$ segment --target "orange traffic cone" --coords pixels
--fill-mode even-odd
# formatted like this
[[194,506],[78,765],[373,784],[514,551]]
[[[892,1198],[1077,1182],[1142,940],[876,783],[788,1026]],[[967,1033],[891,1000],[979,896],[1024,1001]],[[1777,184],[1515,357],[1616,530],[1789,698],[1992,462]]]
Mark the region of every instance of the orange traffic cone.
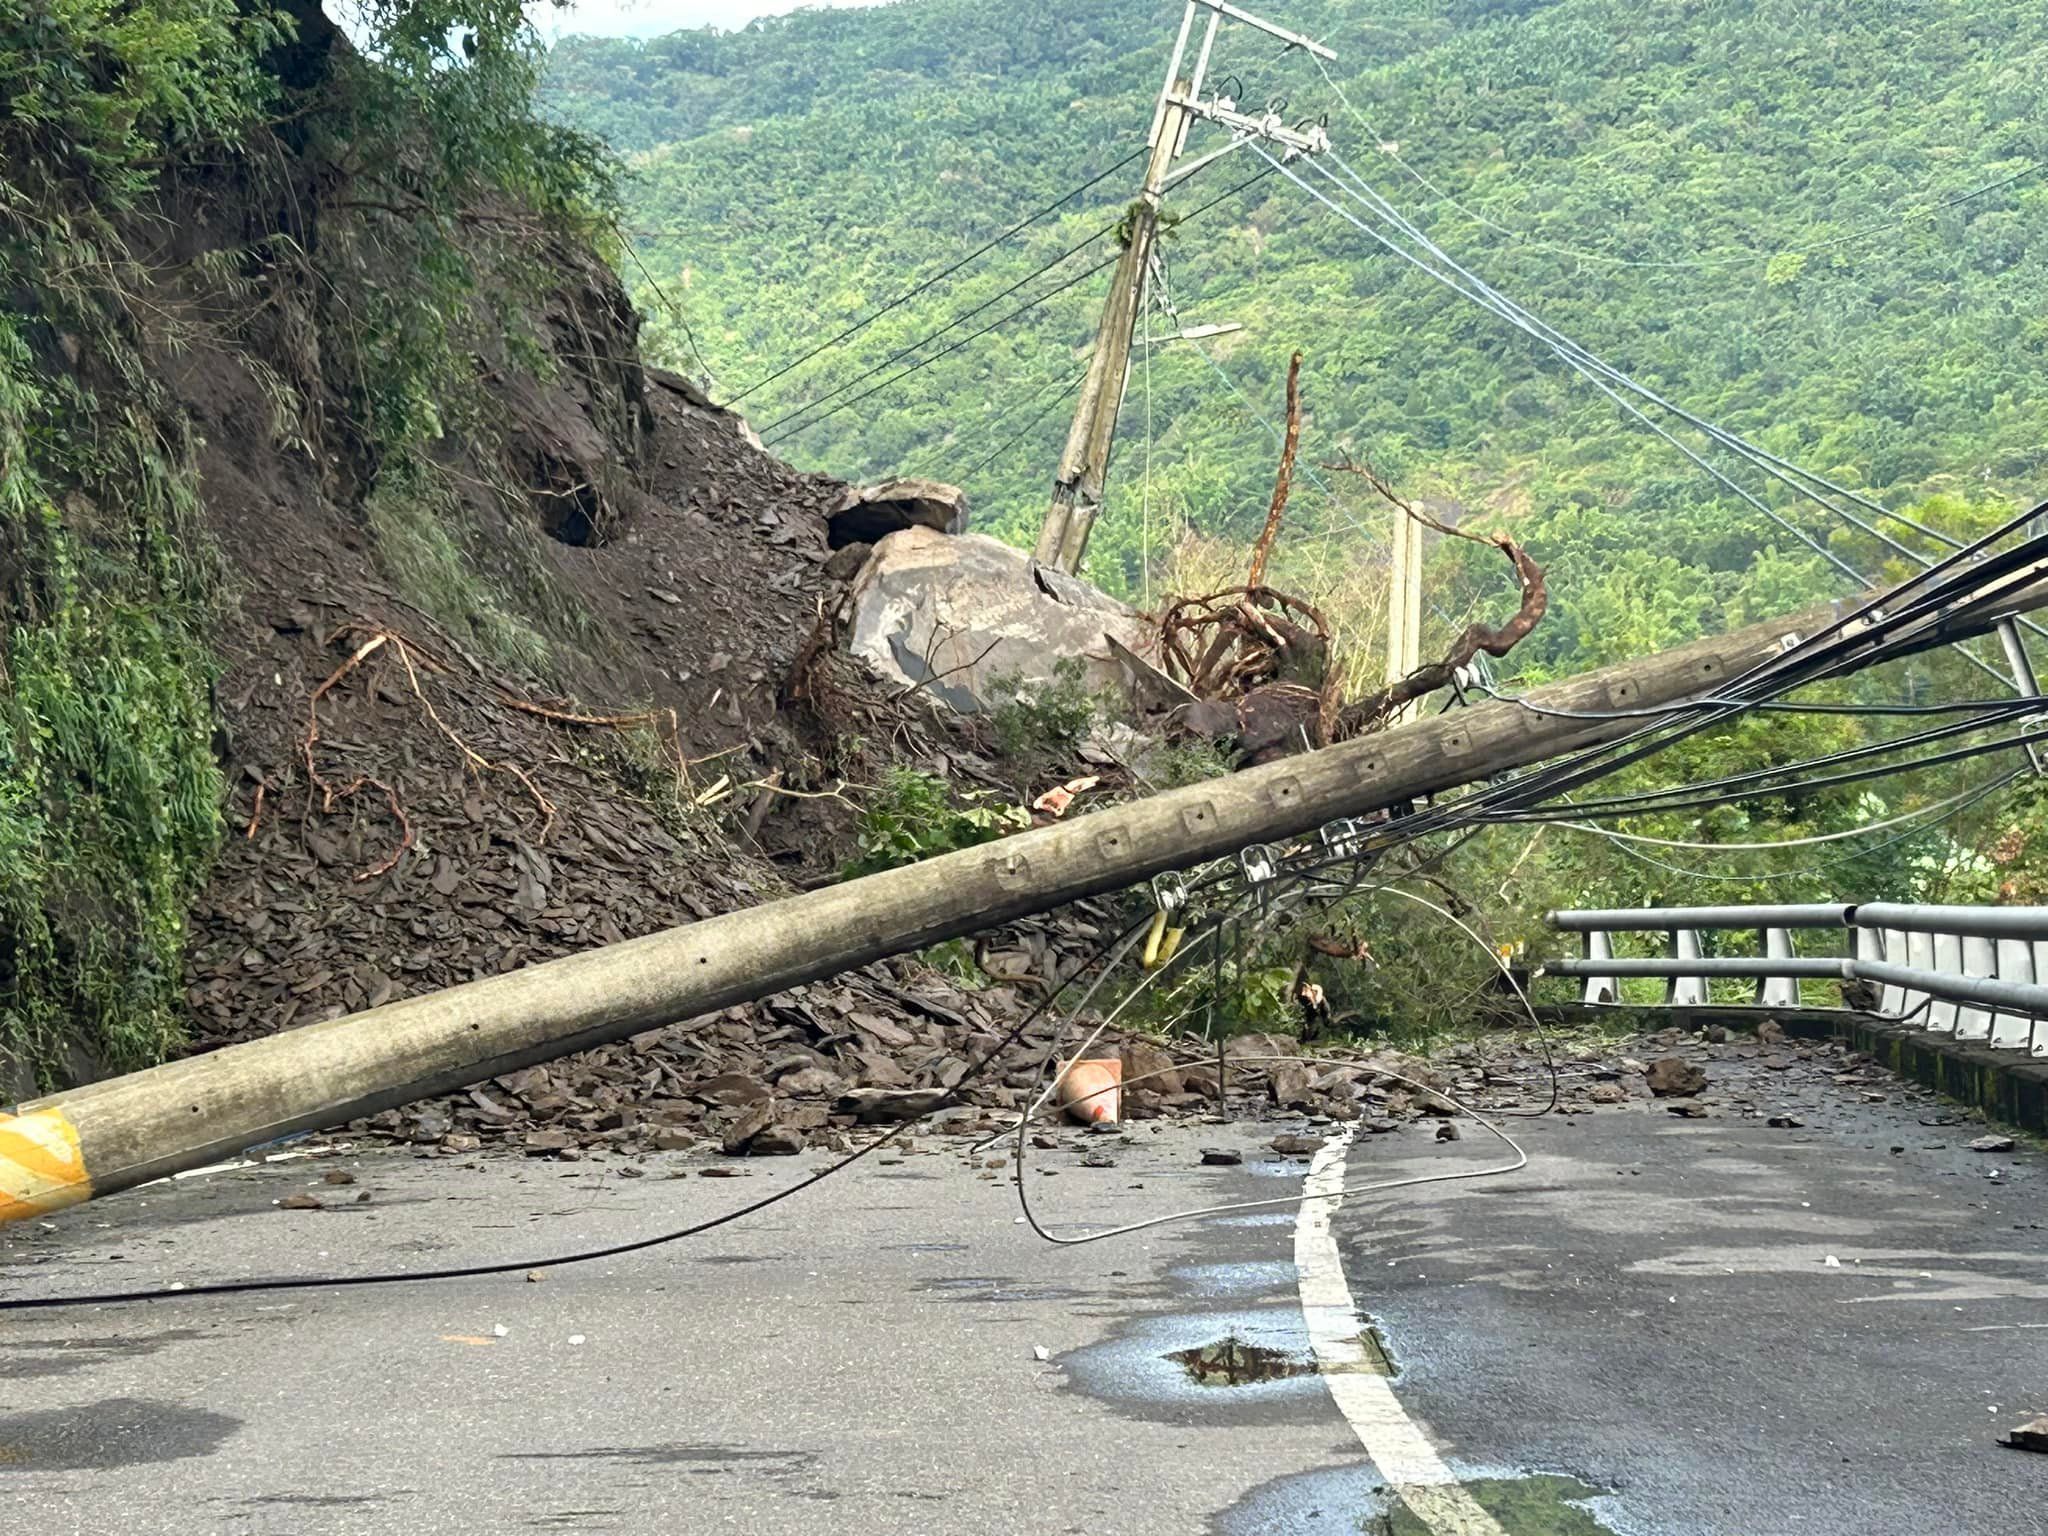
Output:
[[1069,1117],[1083,1124],[1103,1122],[1114,1123],[1120,1120],[1120,1097],[1123,1065],[1120,1058],[1076,1059],[1062,1064],[1058,1090],[1062,1108]]

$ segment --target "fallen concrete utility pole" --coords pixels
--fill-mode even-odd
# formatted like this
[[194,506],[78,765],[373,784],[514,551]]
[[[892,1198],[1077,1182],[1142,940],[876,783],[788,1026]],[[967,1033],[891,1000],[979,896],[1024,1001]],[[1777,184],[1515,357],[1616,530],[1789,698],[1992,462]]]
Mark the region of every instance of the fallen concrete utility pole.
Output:
[[[1466,784],[1627,733],[1641,718],[1571,719],[1540,712],[1641,712],[1705,696],[1848,612],[1843,602],[1532,691],[1529,709],[1507,700],[1462,710],[916,864],[231,1047],[24,1104],[0,1122],[0,1222],[51,1210],[202,1164],[293,1132],[332,1126],[598,1044],[708,1013],[1240,850]],[[1987,631],[2001,617],[2048,603],[2039,568],[2002,587],[2007,596],[1915,630],[1915,643],[1929,646]]]

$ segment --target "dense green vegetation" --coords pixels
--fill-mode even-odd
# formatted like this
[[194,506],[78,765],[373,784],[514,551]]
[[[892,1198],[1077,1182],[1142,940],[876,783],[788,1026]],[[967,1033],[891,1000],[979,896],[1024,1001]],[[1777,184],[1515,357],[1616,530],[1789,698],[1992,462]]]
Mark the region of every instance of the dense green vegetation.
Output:
[[[550,647],[505,571],[480,575],[449,484],[452,464],[492,430],[478,360],[542,367],[530,306],[565,238],[608,246],[616,146],[634,233],[620,256],[666,361],[710,376],[788,457],[853,476],[910,471],[963,480],[982,526],[1027,540],[1040,512],[1124,203],[1178,6],[1080,0],[1034,11],[978,0],[798,14],[732,35],[567,44],[544,62],[516,0],[368,0],[342,45],[317,0],[0,0],[0,1049],[51,1066],[74,1040],[116,1066],[150,1061],[177,1044],[182,921],[221,835],[208,636],[233,580],[204,533],[194,433],[161,363],[200,346],[232,350],[266,387],[278,453],[322,453],[400,587],[509,667],[539,667]],[[1327,119],[1343,156],[1479,271],[1645,381],[1777,450],[1960,534],[1990,526],[2046,478],[2042,221],[2048,124],[2032,106],[2048,14],[2021,0],[1550,0],[1284,0],[1274,16],[1338,47],[1333,86],[1306,60],[1229,30],[1216,64],[1242,100]],[[1554,610],[1512,665],[1530,680],[1598,664],[1840,590],[1823,560],[1537,356],[1525,339],[1364,245],[1362,236],[1239,153],[1172,193],[1167,265],[1179,323],[1241,322],[1217,342],[1148,347],[1135,372],[1093,574],[1140,598],[1188,569],[1227,569],[1264,508],[1287,353],[1305,350],[1306,462],[1367,454],[1406,488],[1506,524],[1550,566]],[[1551,901],[2033,892],[2023,859],[2041,817],[2031,797],[2008,795],[1900,842],[1705,863],[1559,833],[1480,839],[1445,874],[1503,924]],[[1347,592],[1353,644],[1369,644],[1371,538],[1388,514],[1347,479],[1314,470],[1298,491],[1279,567],[1288,583]],[[1848,828],[1989,780],[1972,769],[1640,822],[1638,829],[1714,842]],[[1635,771],[1638,785],[1788,760],[1864,739],[1865,723],[1770,717]],[[877,799],[872,855],[886,863],[985,831],[906,780]],[[1449,541],[1432,553],[1430,637],[1502,605],[1502,568],[1489,551]],[[1042,204],[1101,173],[1089,193],[799,369],[775,370]],[[1381,954],[1428,986],[1451,962],[1423,912],[1369,913]],[[1904,570],[1894,553],[1748,476],[1754,492],[1872,578]],[[1841,690],[1858,698],[1988,687],[1953,658]],[[237,326],[267,315],[295,352],[270,359]],[[985,301],[990,309],[893,365],[888,357]],[[1364,1016],[1389,1008],[1380,982],[1346,1004]],[[791,416],[844,384],[841,411]]]
[[[510,240],[482,238],[462,214],[487,197],[549,225],[581,228],[607,196],[606,159],[589,141],[538,119],[530,108],[538,56],[518,5],[502,0],[376,0],[355,10],[364,51],[347,48],[314,3],[280,0],[0,0],[0,1051],[52,1072],[75,1044],[115,1068],[157,1061],[181,1039],[183,921],[220,837],[222,781],[215,749],[210,628],[231,579],[205,531],[191,421],[165,379],[164,359],[198,346],[241,347],[234,317],[259,315],[285,293],[317,363],[311,378],[288,380],[252,348],[241,361],[266,382],[278,452],[307,451],[302,432],[323,415],[367,495],[388,475],[409,474],[460,411],[475,364],[460,318],[489,280],[513,272]],[[247,205],[213,244],[178,250],[165,231],[192,231],[237,196]],[[290,218],[266,209],[326,213],[325,240],[310,250]]]
[[[1247,104],[1285,96],[1288,120],[1324,117],[1341,156],[1455,255],[1567,333],[1679,402],[1855,489],[1961,536],[1991,526],[2048,488],[2048,408],[2038,379],[2048,352],[2048,242],[2028,238],[2048,216],[2048,121],[2036,110],[2034,78],[2048,55],[2048,11],[2025,0],[1395,0],[1285,0],[1267,13],[1336,47],[1331,85],[1307,58],[1226,28],[1215,65]],[[1115,249],[1107,237],[997,297],[1116,221],[1134,166],[802,367],[778,369],[1141,144],[1180,6],[1085,0],[1035,10],[984,0],[909,0],[875,10],[803,12],[731,34],[565,42],[549,55],[547,107],[625,152],[635,271],[657,348],[743,407],[778,452],[852,478],[907,471],[964,482],[979,526],[1027,542],[1040,516],[1106,275],[1082,276]],[[1516,533],[1550,569],[1553,611],[1509,669],[1540,681],[1844,592],[1839,571],[1488,315],[1395,261],[1277,176],[1232,191],[1261,166],[1242,151],[1170,195],[1169,285],[1181,323],[1240,322],[1241,333],[1139,353],[1090,574],[1113,590],[1157,596],[1182,529],[1247,543],[1266,506],[1288,352],[1304,349],[1305,461],[1367,455],[1402,485]],[[1735,858],[1614,844],[1567,831],[1483,838],[1457,857],[1450,879],[1519,932],[1544,904],[1887,892],[1979,899],[2013,887],[2036,814],[2007,795],[1884,846],[1853,842]],[[1633,823],[1637,830],[1712,843],[1853,828],[1953,794],[2010,766],[1996,763]],[[1792,760],[1868,739],[1866,722],[1774,716],[1684,747],[1616,785],[1634,788]],[[1388,512],[1344,477],[1311,472],[1290,515],[1291,578],[1319,584],[1366,564]],[[1446,540],[1432,552],[1426,650],[1471,615],[1503,612],[1501,567],[1490,551]],[[1752,493],[1873,581],[1911,569],[1896,553],[1733,462],[1718,461]],[[1993,682],[1951,657],[1838,690],[1857,699],[1986,691]],[[1074,285],[954,350],[951,344],[1071,278]],[[1395,936],[1433,917],[1384,904],[1373,920]],[[890,356],[991,299],[991,307],[895,363]],[[791,415],[852,381],[834,414]],[[1418,990],[1444,951],[1416,940]]]
[[[1937,205],[2048,157],[2048,125],[2032,107],[2031,75],[2048,53],[2048,14],[2022,0],[1795,4],[1769,0],[1557,0],[1547,3],[1297,1],[1274,15],[1334,44],[1343,102],[1308,61],[1226,28],[1217,58],[1251,102],[1286,96],[1290,118],[1326,114],[1340,153],[1446,245],[1558,326],[1683,402],[1847,483],[1904,502],[1941,490],[2000,497],[2029,488],[2048,462],[2035,374],[2048,352],[2048,255],[2025,235],[2048,208],[2038,176],[1939,210]],[[631,154],[639,257],[689,322],[704,366],[733,395],[1020,215],[1112,165],[1141,140],[1179,7],[1078,0],[1049,14],[981,0],[915,0],[874,10],[802,13],[730,34],[565,43],[550,58],[548,104]],[[1579,659],[1584,629],[1693,569],[1712,572],[1640,619],[1683,632],[1746,591],[1768,599],[1822,582],[1811,556],[1490,317],[1370,248],[1299,189],[1271,177],[1194,219],[1171,244],[1172,291],[1184,319],[1248,327],[1211,346],[1258,409],[1276,416],[1287,351],[1303,345],[1313,452],[1349,444],[1470,504],[1526,514],[1582,624],[1543,640],[1556,662]],[[851,475],[912,468],[967,475],[1079,369],[1103,275],[812,428],[770,425],[1112,221],[1134,167],[1045,225],[814,362],[748,395],[749,416],[789,453]],[[1191,347],[1159,348],[1150,379],[1153,518],[1243,532],[1261,509],[1271,441]],[[968,478],[982,525],[1019,534],[1035,520],[1066,415],[1053,408],[1023,442]],[[1097,578],[1136,584],[1146,378],[1133,380]],[[1260,167],[1241,151],[1173,199],[1188,211]],[[1041,288],[1095,264],[1106,242],[1050,272]],[[1039,290],[1031,287],[930,347],[933,352]],[[1874,570],[1875,548],[1835,530],[1847,556]],[[663,316],[672,356],[694,370],[676,317]],[[1619,544],[1645,557],[1624,575],[1602,553]]]

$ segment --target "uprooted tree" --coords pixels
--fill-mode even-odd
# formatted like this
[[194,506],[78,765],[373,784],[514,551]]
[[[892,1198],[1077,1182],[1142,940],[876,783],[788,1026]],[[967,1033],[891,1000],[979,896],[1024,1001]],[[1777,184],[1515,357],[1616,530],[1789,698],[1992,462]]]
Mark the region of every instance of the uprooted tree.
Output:
[[1346,673],[1335,655],[1340,638],[1317,605],[1265,584],[1266,569],[1284,520],[1301,434],[1300,351],[1291,357],[1286,390],[1286,426],[1272,495],[1244,585],[1171,600],[1159,618],[1161,666],[1185,695],[1168,721],[1169,730],[1234,744],[1242,767],[1380,730],[1398,718],[1402,706],[1446,687],[1456,687],[1477,656],[1503,657],[1540,623],[1548,604],[1543,568],[1505,533],[1481,534],[1446,524],[1403,497],[1374,467],[1347,459],[1323,467],[1358,478],[1401,515],[1438,534],[1496,546],[1513,566],[1519,590],[1519,608],[1499,627],[1470,622],[1441,657],[1378,690],[1350,700],[1341,696]]

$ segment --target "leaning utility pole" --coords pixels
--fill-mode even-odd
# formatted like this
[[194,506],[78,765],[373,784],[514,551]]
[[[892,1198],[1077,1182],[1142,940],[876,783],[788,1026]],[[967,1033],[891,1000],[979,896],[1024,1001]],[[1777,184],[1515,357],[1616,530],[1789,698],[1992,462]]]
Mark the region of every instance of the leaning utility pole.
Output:
[[[1420,665],[1422,559],[1422,527],[1401,505],[1393,507],[1394,517],[1389,559],[1389,581],[1387,603],[1387,648],[1385,682],[1390,686],[1403,680]],[[1420,700],[1411,700],[1393,714],[1392,723],[1398,724],[1420,715]]]
[[[1328,147],[1327,137],[1319,127],[1304,131],[1286,127],[1272,110],[1260,116],[1240,112],[1232,99],[1219,93],[1205,100],[1202,93],[1219,24],[1227,16],[1328,60],[1336,57],[1329,49],[1220,0],[1188,0],[1147,139],[1150,151],[1145,180],[1120,232],[1123,247],[1098,326],[1094,350],[1056,477],[1051,503],[1035,549],[1036,560],[1069,573],[1077,573],[1100,508],[1112,442],[1127,383],[1134,327],[1141,313],[1157,241],[1163,195],[1173,182],[1254,137],[1279,145],[1286,154],[1317,152]],[[1229,128],[1231,144],[1176,171],[1174,166],[1198,117]],[[1210,12],[1191,78],[1180,75],[1197,10]]]
[[[1292,837],[1627,734],[1666,706],[1716,695],[1732,679],[1840,620],[1853,606],[1845,600],[1534,690],[1523,701],[1497,700],[1012,836],[993,843],[383,1006],[19,1105],[15,1116],[0,1113],[0,1223],[59,1208],[199,1165],[297,1131],[331,1126],[653,1028],[686,1020],[1268,842]],[[2048,553],[2000,578],[1995,588],[1916,612],[1894,634],[1871,638],[1870,645],[1841,659],[1839,671],[1866,665],[1878,638],[1900,653],[1991,631],[1999,619],[2048,604]],[[1846,638],[1870,628],[1855,620]]]

